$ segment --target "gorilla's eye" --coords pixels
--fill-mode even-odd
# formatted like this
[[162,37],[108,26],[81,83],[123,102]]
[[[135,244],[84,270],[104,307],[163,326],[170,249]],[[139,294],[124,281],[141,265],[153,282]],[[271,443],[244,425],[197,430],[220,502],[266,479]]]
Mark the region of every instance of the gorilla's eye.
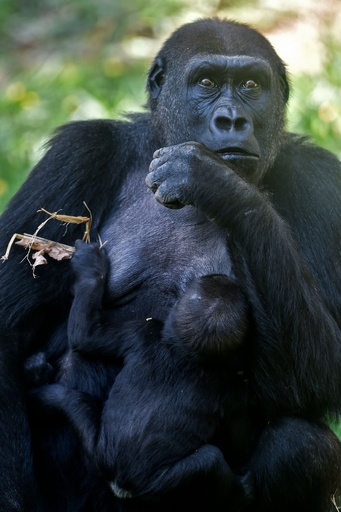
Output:
[[254,80],[250,79],[243,82],[242,87],[246,89],[251,89],[258,88],[259,86],[258,82],[257,82]]
[[213,81],[209,78],[203,78],[199,80],[199,84],[205,87],[212,88],[216,88],[217,86],[214,81]]

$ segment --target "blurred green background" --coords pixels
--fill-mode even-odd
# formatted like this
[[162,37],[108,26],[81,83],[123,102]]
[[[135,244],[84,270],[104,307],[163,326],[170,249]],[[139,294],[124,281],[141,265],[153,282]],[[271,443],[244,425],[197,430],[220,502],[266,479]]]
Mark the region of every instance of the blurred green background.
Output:
[[0,213],[34,164],[42,155],[43,145],[57,126],[70,120],[97,118],[118,118],[123,112],[142,110],[145,102],[145,80],[149,65],[164,39],[179,25],[203,16],[223,16],[252,24],[267,36],[288,66],[293,90],[288,109],[288,125],[290,130],[310,135],[314,141],[341,156],[341,0],[222,0],[77,0],[70,2],[59,0],[0,0],[0,106],[1,118],[0,141]]

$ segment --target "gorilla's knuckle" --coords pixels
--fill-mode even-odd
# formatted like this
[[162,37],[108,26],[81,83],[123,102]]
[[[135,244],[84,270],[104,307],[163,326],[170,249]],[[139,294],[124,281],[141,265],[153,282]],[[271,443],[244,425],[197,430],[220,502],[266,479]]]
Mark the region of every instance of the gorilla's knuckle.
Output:
[[200,147],[198,143],[194,142],[187,142],[183,147],[183,154],[187,156],[188,157],[192,157],[197,155],[200,149]]

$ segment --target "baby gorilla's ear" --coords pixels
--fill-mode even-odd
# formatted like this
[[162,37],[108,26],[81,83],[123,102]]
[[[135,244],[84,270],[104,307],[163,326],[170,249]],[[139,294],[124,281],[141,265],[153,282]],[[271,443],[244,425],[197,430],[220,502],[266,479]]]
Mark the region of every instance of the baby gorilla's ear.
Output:
[[244,345],[250,321],[249,305],[238,283],[226,275],[215,274],[200,277],[193,280],[183,295],[176,303],[165,325],[165,334],[171,336],[175,342],[181,343],[188,347],[191,352],[197,353],[207,359],[230,356]]

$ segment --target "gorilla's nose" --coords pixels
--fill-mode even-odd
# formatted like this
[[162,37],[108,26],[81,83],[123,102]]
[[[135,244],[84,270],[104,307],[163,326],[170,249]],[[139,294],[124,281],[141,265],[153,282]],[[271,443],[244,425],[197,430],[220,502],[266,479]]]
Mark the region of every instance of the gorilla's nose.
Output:
[[234,107],[221,107],[214,112],[211,122],[211,131],[216,133],[227,132],[234,132],[238,133],[239,137],[242,135],[246,138],[253,132],[253,126],[251,120],[242,112],[238,108]]

